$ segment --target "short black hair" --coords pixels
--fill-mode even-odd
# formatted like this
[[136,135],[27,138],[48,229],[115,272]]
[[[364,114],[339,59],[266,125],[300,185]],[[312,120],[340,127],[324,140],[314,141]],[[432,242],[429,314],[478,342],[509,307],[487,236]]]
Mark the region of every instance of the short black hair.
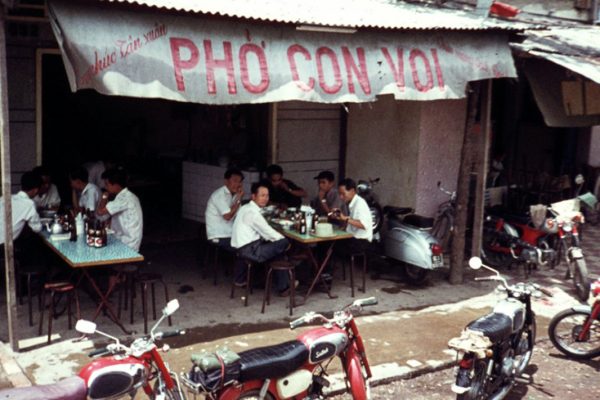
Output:
[[73,168],[70,172],[69,176],[71,180],[75,180],[79,179],[83,182],[88,182],[89,178],[89,173],[87,169],[82,166],[81,166]]
[[34,168],[33,168],[32,172],[40,176],[41,177],[46,176],[50,176],[50,172],[48,168],[41,165]]
[[338,186],[343,186],[347,189],[345,190],[356,190],[356,183],[353,179],[349,178],[346,178],[340,181]]
[[127,187],[127,182],[128,176],[126,170],[122,167],[116,167],[105,170],[102,174],[102,179],[105,179],[112,184],[117,184],[123,187]]
[[236,168],[229,168],[224,174],[224,179],[229,179],[234,175],[240,176],[242,181],[244,180],[244,176],[241,170],[240,170]]
[[42,179],[39,174],[32,171],[26,171],[21,177],[21,189],[26,192],[31,190],[37,188],[39,189],[42,185]]
[[259,188],[262,187],[266,188],[268,191],[270,186],[266,181],[262,180],[261,181],[252,183],[251,188],[251,194],[255,195],[258,194]]
[[273,165],[269,165],[266,169],[266,174],[269,178],[274,175],[283,175],[283,171],[282,167],[276,164],[271,164]]

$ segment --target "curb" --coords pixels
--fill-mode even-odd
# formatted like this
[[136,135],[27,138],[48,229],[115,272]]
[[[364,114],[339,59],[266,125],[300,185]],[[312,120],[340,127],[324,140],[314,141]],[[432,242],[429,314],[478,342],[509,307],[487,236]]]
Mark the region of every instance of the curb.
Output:
[[0,364],[1,368],[6,375],[6,377],[13,387],[19,387],[32,386],[32,383],[16,361],[14,357],[14,352],[4,343],[0,341]]

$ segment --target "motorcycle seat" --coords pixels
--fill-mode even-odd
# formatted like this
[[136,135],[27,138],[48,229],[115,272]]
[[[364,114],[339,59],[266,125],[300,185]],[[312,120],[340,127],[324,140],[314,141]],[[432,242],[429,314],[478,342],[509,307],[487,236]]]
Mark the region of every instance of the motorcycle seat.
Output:
[[308,349],[301,341],[294,340],[275,345],[253,349],[239,353],[241,360],[240,382],[244,382],[257,379],[264,379],[268,378],[275,379],[285,376],[296,370],[307,361],[309,353]]
[[493,342],[497,342],[507,338],[512,332],[512,320],[507,315],[499,313],[491,313],[471,322],[467,325],[467,329],[481,332]]
[[385,206],[383,209],[384,213],[390,217],[394,217],[400,215],[404,215],[409,214],[414,212],[414,209],[409,207],[401,207],[389,206]]
[[17,400],[46,399],[44,400],[81,400],[86,398],[87,392],[85,380],[78,376],[73,377],[67,378],[53,384],[14,388],[4,390],[0,391],[0,398],[4,399]]
[[402,221],[404,223],[413,226],[417,228],[424,229],[433,228],[434,218],[425,217],[417,214],[409,214],[404,217]]

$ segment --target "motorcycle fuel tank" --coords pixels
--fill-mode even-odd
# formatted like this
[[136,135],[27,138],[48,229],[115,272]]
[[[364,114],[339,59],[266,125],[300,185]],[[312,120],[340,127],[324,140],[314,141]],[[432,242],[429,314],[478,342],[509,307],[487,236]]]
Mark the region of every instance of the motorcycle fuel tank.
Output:
[[145,380],[146,369],[143,363],[136,359],[130,357],[122,358],[109,357],[103,358],[86,365],[79,375],[86,381],[88,388],[88,397],[93,400],[108,399],[115,399],[141,387]]
[[498,303],[494,308],[494,312],[503,314],[508,316],[512,321],[512,329],[514,333],[523,327],[525,318],[525,305],[521,301],[512,298],[508,298]]
[[348,342],[348,338],[345,332],[336,328],[330,329],[323,327],[306,332],[306,334],[299,336],[299,340],[306,344],[309,349],[309,363],[316,364],[320,363],[335,356],[344,350],[347,346]]
[[396,224],[390,225],[390,229],[386,232],[385,243],[385,256],[396,260],[427,269],[432,269],[443,266],[443,263],[435,264],[432,261],[432,256],[431,245],[439,242],[426,230],[416,228],[412,226],[400,223]]

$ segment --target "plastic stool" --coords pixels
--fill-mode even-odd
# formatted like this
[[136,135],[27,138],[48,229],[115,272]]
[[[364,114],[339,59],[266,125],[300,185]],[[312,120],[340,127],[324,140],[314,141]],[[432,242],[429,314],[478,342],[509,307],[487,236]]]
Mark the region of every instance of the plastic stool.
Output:
[[[349,273],[350,277],[351,297],[355,297],[354,286],[354,276],[353,272],[355,264],[355,259],[362,256],[362,286],[358,289],[364,293],[366,290],[366,278],[367,260],[367,256],[365,251],[361,251],[363,252],[350,253],[350,269]],[[345,260],[342,263],[343,275],[345,281],[345,265],[346,267]]]
[[[168,288],[161,275],[156,273],[141,273],[134,277],[134,282],[132,286],[135,290],[135,284],[139,283],[140,287],[144,324],[144,333],[148,333],[148,324],[147,296],[148,286],[151,290],[151,294],[153,318],[155,320],[157,319],[156,314],[155,287],[156,282],[163,285],[165,296],[165,304],[169,302]],[[133,324],[134,305],[135,291],[131,294],[130,315],[130,322]],[[172,321],[169,315],[168,320],[169,327],[172,326]]]

